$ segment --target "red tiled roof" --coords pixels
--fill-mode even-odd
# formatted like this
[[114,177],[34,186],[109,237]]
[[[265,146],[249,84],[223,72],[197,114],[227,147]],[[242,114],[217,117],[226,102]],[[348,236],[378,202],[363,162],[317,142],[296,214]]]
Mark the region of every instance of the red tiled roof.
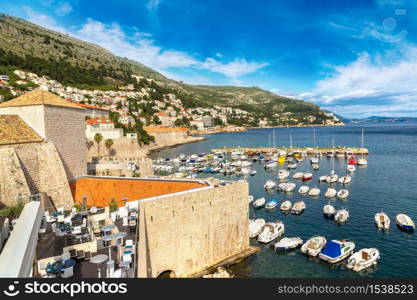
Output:
[[108,109],[104,109],[104,108],[92,105],[86,104],[84,104],[73,102],[77,105],[84,108],[91,109],[101,110],[105,111],[109,111]]
[[95,118],[87,119],[86,122],[88,125],[107,124],[113,124],[113,123],[110,119],[102,117],[103,118]]

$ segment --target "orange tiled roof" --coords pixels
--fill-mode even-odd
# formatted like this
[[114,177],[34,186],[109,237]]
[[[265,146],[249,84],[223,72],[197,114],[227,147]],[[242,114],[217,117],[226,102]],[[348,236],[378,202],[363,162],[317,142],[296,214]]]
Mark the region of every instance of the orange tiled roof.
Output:
[[49,92],[42,89],[37,89],[22,95],[12,100],[0,104],[0,108],[5,107],[16,107],[38,105],[46,105],[66,107],[80,109],[84,109],[54,94]]
[[167,117],[170,115],[168,113],[161,111],[156,114],[159,116]]
[[104,108],[88,104],[74,103],[75,104],[78,106],[88,109],[94,109],[98,110],[109,111],[109,110]]
[[161,180],[139,179],[93,177],[83,177],[71,182],[70,183],[70,187],[75,203],[82,203],[82,198],[84,195],[88,197],[87,205],[91,206],[102,207],[108,206],[110,201],[114,198],[119,204],[119,206],[123,206],[122,198],[127,197],[128,201],[132,201],[179,192],[204,187],[208,185],[194,181],[181,181]]
[[110,119],[103,117],[99,118],[91,118],[86,120],[86,123],[89,125],[106,124],[113,124],[113,123]]
[[150,126],[148,127],[144,127],[144,129],[147,133],[151,134],[152,133],[161,133],[174,132],[187,131],[187,128],[183,127],[172,127],[156,126],[154,127]]

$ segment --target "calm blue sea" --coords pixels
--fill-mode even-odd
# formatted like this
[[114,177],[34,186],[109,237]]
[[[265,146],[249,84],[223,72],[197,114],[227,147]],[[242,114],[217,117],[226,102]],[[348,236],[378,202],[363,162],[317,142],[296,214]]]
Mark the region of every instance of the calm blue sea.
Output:
[[[365,146],[370,150],[367,168],[357,168],[348,187],[351,196],[346,200],[331,200],[332,204],[337,208],[348,208],[350,212],[350,221],[344,225],[337,225],[334,221],[323,219],[322,208],[328,201],[323,197],[328,184],[318,182],[318,177],[329,173],[332,168],[332,160],[325,157],[321,157],[320,170],[314,173],[314,178],[306,184],[313,186],[317,185],[322,191],[318,199],[302,196],[295,192],[291,195],[275,192],[267,193],[262,186],[268,178],[276,180],[277,168],[267,173],[258,162],[251,167],[259,172],[255,177],[249,177],[250,193],[256,198],[276,199],[280,201],[287,199],[293,201],[304,200],[308,208],[299,216],[282,214],[279,209],[272,211],[250,209],[251,217],[262,217],[269,221],[282,220],[286,227],[285,237],[297,236],[306,239],[314,235],[324,235],[328,239],[349,239],[355,241],[357,250],[368,247],[375,247],[380,250],[381,258],[377,266],[360,274],[345,268],[343,262],[336,265],[330,265],[315,259],[307,258],[298,251],[277,254],[269,246],[261,245],[252,239],[251,243],[262,248],[260,252],[232,267],[232,271],[239,277],[356,277],[360,276],[375,277],[417,277],[417,236],[413,233],[402,232],[395,226],[395,215],[400,212],[406,213],[417,223],[417,123],[405,123],[401,124],[372,124],[350,125],[342,127],[315,127],[316,142],[317,146],[331,146],[333,137],[336,145],[353,146],[361,146],[361,129],[364,129]],[[153,157],[173,157],[181,153],[185,154],[207,152],[211,149],[226,146],[268,146],[273,129],[258,129],[245,132],[206,135],[207,140],[197,143],[184,145],[154,153]],[[290,141],[291,134],[294,146],[313,146],[313,128],[285,128],[275,130],[276,146],[288,146]],[[391,229],[387,232],[378,231],[374,225],[373,217],[375,213],[384,210],[391,218]],[[345,175],[346,161],[335,159],[336,174]],[[301,163],[296,171],[310,170],[310,163],[308,159]],[[291,178],[290,181],[297,183],[297,188],[302,184]],[[225,178],[222,174],[215,177]]]

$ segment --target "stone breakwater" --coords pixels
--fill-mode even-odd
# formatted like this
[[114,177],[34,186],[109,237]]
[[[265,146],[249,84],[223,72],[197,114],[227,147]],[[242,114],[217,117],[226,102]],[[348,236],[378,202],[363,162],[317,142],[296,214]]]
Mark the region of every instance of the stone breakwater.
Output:
[[286,147],[277,148],[269,147],[253,147],[255,148],[247,147],[225,147],[221,148],[215,148],[210,150],[214,153],[217,152],[223,152],[230,153],[238,151],[242,151],[246,153],[264,153],[284,151],[289,152],[300,152],[304,151],[308,154],[313,154],[317,152],[324,154],[331,151],[338,152],[342,152],[344,153],[349,152],[353,154],[361,154],[368,155],[370,151],[366,148],[348,147],[315,147],[317,148],[309,147],[292,147],[294,148]]

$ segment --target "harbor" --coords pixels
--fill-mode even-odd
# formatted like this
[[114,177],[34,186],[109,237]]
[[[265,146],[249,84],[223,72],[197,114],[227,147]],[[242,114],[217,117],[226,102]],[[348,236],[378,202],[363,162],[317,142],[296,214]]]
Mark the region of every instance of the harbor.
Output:
[[[279,221],[286,227],[284,233],[268,243],[263,243],[253,236],[250,243],[262,250],[237,264],[230,267],[230,271],[237,277],[382,277],[390,276],[409,277],[417,275],[417,269],[406,262],[415,255],[397,256],[397,249],[417,247],[417,241],[414,233],[401,228],[396,223],[399,215],[404,214],[416,221],[416,215],[413,203],[417,196],[412,189],[407,188],[411,179],[400,180],[402,173],[411,171],[408,161],[416,154],[411,146],[417,124],[400,126],[378,126],[365,128],[365,147],[362,148],[361,127],[355,126],[316,129],[317,148],[302,155],[311,144],[312,128],[292,128],[279,131],[281,137],[291,133],[293,141],[300,147],[287,147],[288,139],[277,140],[276,147],[255,147],[265,141],[272,134],[272,130],[251,130],[240,133],[215,135],[202,142],[181,146],[154,154],[155,161],[162,157],[170,160],[172,165],[177,157],[182,154],[186,156],[196,155],[206,166],[198,172],[190,172],[189,176],[200,178],[215,178],[221,184],[226,184],[230,180],[246,180],[249,184],[253,202],[249,205],[249,219],[254,220],[262,219],[267,223]],[[315,236],[324,238],[334,246],[354,244],[354,249],[338,262],[328,262],[334,258],[312,257],[303,253],[301,246]],[[243,156],[250,165],[239,168],[251,168],[247,176],[241,173],[225,174],[208,171],[213,158],[221,153],[225,154],[225,160],[232,164],[240,159],[232,160],[232,156]],[[299,161],[295,156],[293,160],[298,165],[293,169],[288,169],[289,162],[285,160],[281,165],[276,158],[274,167],[264,168],[272,157],[278,158],[281,151],[293,155],[300,151]],[[350,255],[358,252],[355,257],[368,255],[370,266],[362,269],[349,260]],[[379,227],[378,221],[382,212],[388,216],[391,222],[388,230]],[[323,208],[330,204],[336,212],[340,212],[336,220],[325,216]],[[356,163],[364,156],[368,165],[349,164],[348,152],[354,155]],[[300,202],[298,210],[281,211],[281,205],[287,201],[291,203],[291,207]],[[334,138],[338,144],[343,140],[345,144],[359,146],[355,147],[326,147],[326,144],[332,144]],[[322,153],[318,159],[319,169],[314,170],[312,160],[318,152]],[[333,173],[339,176],[334,183],[325,180]],[[264,187],[267,181],[273,181],[276,185],[267,191]],[[252,203],[264,197],[264,202],[258,209]],[[354,148],[368,150],[359,152],[351,153]],[[343,158],[336,156],[337,151],[344,152]],[[383,176],[387,169],[391,170],[391,176]],[[309,191],[319,190],[318,195],[311,195]],[[177,171],[174,167],[171,172],[173,176]],[[334,156],[326,155],[334,150]],[[323,148],[323,153],[316,150]]]

